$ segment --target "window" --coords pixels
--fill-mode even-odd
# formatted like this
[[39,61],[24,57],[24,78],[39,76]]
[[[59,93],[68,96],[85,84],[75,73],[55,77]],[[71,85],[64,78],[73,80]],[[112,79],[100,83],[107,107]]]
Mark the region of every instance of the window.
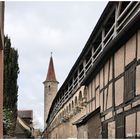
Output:
[[124,83],[124,87],[125,85],[124,90],[125,88],[124,95],[124,102],[128,102],[130,100],[134,97],[135,85],[135,77],[136,73],[135,68],[135,63],[134,62],[136,61],[134,61],[132,62],[126,66],[125,70]]
[[47,94],[50,94],[51,88],[50,84],[49,86],[48,84],[48,89],[49,93]]

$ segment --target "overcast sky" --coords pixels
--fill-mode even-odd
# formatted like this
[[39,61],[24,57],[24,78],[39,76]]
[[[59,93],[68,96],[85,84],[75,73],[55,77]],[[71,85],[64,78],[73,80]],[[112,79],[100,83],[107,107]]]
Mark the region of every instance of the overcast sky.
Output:
[[63,84],[64,81],[76,60],[81,52],[96,24],[108,1],[90,1],[88,2],[84,1],[80,2],[70,1],[72,2],[60,1],[62,2],[56,1],[51,2],[49,1],[39,2],[35,1],[25,2],[15,2],[7,1],[5,5],[5,35],[8,34],[11,39],[12,47],[18,49],[19,57],[19,62],[20,72],[18,80],[19,89],[18,96],[18,109],[32,109],[34,117],[35,127],[39,128],[43,128],[44,116],[43,112],[44,110],[44,87],[42,83],[46,78],[50,56],[50,52],[53,52],[53,56],[54,64],[57,80],[60,82],[59,87]]

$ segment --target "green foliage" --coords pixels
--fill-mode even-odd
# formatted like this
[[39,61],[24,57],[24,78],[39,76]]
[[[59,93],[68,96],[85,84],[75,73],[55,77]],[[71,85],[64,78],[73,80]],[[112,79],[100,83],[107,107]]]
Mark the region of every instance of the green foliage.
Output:
[[4,130],[4,134],[8,135],[8,133],[12,125],[12,120],[11,119],[12,115],[12,111],[9,109],[3,109],[3,122]]
[[11,47],[11,42],[7,35],[4,40],[5,47],[4,48],[4,100],[3,102],[4,110],[9,110],[13,113],[9,116],[12,123],[12,126],[11,126],[9,131],[11,131],[10,135],[14,136],[14,130],[16,126],[17,110],[18,91],[17,79],[18,77],[19,72],[18,59],[18,51]]

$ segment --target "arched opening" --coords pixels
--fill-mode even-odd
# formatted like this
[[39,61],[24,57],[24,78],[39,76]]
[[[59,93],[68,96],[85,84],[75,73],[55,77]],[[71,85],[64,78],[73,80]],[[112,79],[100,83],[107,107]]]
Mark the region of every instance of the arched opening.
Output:
[[64,117],[66,114],[66,109],[64,109]]
[[71,104],[69,104],[69,113],[71,110]]
[[82,102],[82,92],[80,90],[79,95],[79,100],[78,98],[79,102]]
[[72,110],[74,107],[74,101],[72,101]]
[[64,116],[64,109],[62,112],[62,116]]
[[75,98],[75,106],[77,106],[77,101],[78,103],[77,99],[77,95]]
[[68,113],[68,105],[66,108],[66,113]]
[[84,91],[84,100],[87,101],[87,88],[85,86]]

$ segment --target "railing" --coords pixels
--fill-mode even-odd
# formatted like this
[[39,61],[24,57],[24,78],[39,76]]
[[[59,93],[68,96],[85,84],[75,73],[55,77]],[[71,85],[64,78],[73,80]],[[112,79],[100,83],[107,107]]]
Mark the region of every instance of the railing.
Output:
[[[130,2],[126,8],[125,9],[120,15],[117,19],[117,22],[120,22],[117,28],[118,34],[130,21],[131,19],[132,21],[132,17],[133,19],[135,15],[139,12],[140,12],[140,2],[139,1],[137,2]],[[128,10],[130,10],[129,14],[128,12],[127,14]],[[126,17],[125,15],[126,13]],[[133,9],[130,9],[131,8]]]
[[[68,89],[65,93],[64,96],[57,106],[53,108],[53,111],[52,111],[50,116],[49,123],[53,120],[55,116],[61,108],[67,101],[72,95],[80,85],[83,80],[84,79],[86,75],[92,67],[94,63],[98,57],[102,52],[104,49],[108,44],[110,42],[116,37],[135,16],[139,11],[140,13],[140,2],[130,2],[123,11],[115,20],[108,32],[107,32],[105,36],[103,36],[101,41],[97,47],[98,48],[94,51],[96,52],[92,52],[91,56],[87,62],[83,67],[83,69],[78,73],[76,78],[71,77],[74,79],[71,84],[72,85],[69,85]],[[104,28],[103,27],[102,32],[104,31]],[[83,63],[83,65],[85,60],[84,59]],[[118,10],[117,8],[116,10]]]
[[115,34],[114,33],[115,23],[114,23],[106,35],[103,39],[103,43],[104,43],[103,47],[106,47],[108,43],[112,40]]

